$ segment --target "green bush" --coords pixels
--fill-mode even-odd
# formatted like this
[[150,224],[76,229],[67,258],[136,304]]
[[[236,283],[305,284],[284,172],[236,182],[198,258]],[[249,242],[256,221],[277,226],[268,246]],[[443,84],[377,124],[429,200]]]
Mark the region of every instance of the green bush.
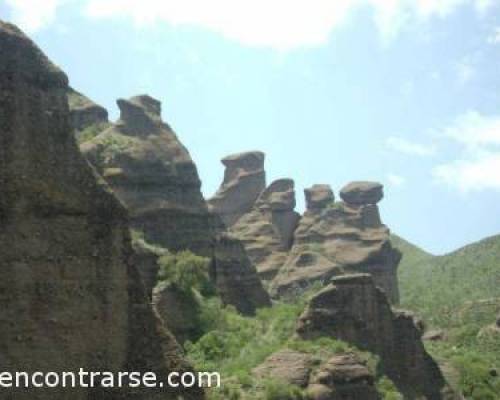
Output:
[[159,281],[166,281],[177,286],[181,290],[186,293],[190,293],[193,289],[205,295],[209,294],[213,291],[208,272],[210,259],[196,255],[191,252],[186,250],[178,253],[169,253],[160,257],[158,263],[160,267],[158,277]]

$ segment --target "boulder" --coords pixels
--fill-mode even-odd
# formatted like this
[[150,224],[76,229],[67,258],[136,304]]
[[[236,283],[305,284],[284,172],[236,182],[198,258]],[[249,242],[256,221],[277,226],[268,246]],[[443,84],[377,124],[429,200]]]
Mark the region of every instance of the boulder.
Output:
[[[391,245],[389,229],[381,221],[377,205],[371,204],[354,206],[343,202],[319,202],[324,208],[315,207],[307,209],[294,232],[293,243],[285,263],[271,284],[271,294],[279,297],[303,289],[316,282],[327,283],[332,277],[346,273],[359,272],[370,273],[378,286],[384,290],[393,304],[399,301],[397,270],[402,254]],[[319,192],[328,192],[327,188],[320,191],[311,191],[308,193]]]
[[341,199],[347,203],[353,205],[358,205],[377,204],[383,197],[383,187],[380,183],[372,182],[359,181],[357,182],[352,182],[347,185],[341,189],[340,194]]
[[234,236],[241,240],[251,261],[256,267],[261,279],[267,281],[273,279],[280,267],[284,264],[293,240],[293,235],[301,215],[294,211],[295,205],[294,181],[290,179],[278,179],[270,184],[261,194],[256,201],[252,210],[242,216],[230,229]]
[[310,354],[287,349],[283,349],[274,353],[252,371],[253,375],[261,379],[270,379],[297,386],[304,389],[307,399],[314,400],[376,400],[380,399],[376,389],[374,376],[355,353],[342,354],[336,355],[322,362],[319,358]]
[[316,184],[311,187],[304,190],[307,210],[316,210],[324,208],[330,204],[334,203],[335,197],[330,185],[322,184]]
[[421,324],[409,313],[392,310],[385,293],[376,286],[370,274],[355,274],[337,277],[331,280],[331,283],[313,297],[298,322],[297,333],[302,339],[314,339],[324,336],[333,337],[347,342],[363,350],[373,352],[380,357],[382,370],[396,385],[406,398],[445,399],[460,399],[451,391],[438,366],[426,351],[421,341],[422,331]]
[[348,353],[334,356],[325,363],[320,366],[311,379],[306,392],[310,400],[378,400],[381,398],[376,389],[374,376],[358,356],[352,353]]
[[309,383],[309,378],[314,366],[314,358],[309,354],[288,349],[284,349],[270,355],[262,364],[252,370],[253,375],[262,379],[272,379],[295,385],[303,388],[307,387]]
[[266,181],[264,167],[265,154],[259,151],[250,151],[231,155],[222,159],[222,163],[225,167],[224,177],[223,182],[214,196],[208,200],[208,204],[211,211],[221,217],[225,225],[229,227],[233,225],[242,215],[250,211],[259,196],[266,186]]
[[[153,371],[163,382],[169,372],[190,370],[176,341],[166,329],[150,305],[136,267],[131,262],[132,250],[126,211],[79,153],[71,128],[67,99],[68,78],[15,26],[0,21],[0,266],[0,360],[5,371],[42,371],[47,372],[84,371]],[[91,399],[114,400],[129,398],[140,400],[153,399],[203,399],[203,392],[198,389],[167,388],[160,389],[130,388],[13,388],[3,390],[2,398],[53,400],[84,400]]]

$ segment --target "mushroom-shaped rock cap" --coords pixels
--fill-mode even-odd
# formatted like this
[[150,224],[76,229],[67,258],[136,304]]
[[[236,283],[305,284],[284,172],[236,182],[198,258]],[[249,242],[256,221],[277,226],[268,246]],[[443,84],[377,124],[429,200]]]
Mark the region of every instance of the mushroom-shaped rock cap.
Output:
[[308,210],[317,210],[322,209],[326,206],[334,201],[334,194],[330,186],[326,184],[316,184],[311,187],[304,189],[305,196],[306,202],[306,206]]
[[250,151],[249,152],[245,152],[229,155],[225,157],[221,160],[222,164],[229,168],[241,168],[248,171],[255,170],[263,169],[264,165],[265,155],[262,151]]
[[379,183],[375,182],[370,182],[361,181],[357,182],[352,182],[345,186],[340,192],[340,196],[345,202],[349,204],[356,205],[377,204],[383,197],[383,185]]

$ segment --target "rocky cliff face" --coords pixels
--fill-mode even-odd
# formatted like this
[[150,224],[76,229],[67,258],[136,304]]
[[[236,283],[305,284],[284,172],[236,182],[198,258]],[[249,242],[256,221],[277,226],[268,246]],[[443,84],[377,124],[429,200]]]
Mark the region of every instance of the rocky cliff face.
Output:
[[[248,261],[244,248],[233,239],[219,239],[218,234],[226,229],[216,216],[210,213],[200,190],[201,184],[196,167],[189,154],[170,127],[161,120],[161,102],[145,95],[117,102],[121,112],[120,120],[95,138],[81,146],[81,150],[109,184],[115,193],[127,207],[131,215],[132,227],[143,233],[146,242],[160,246],[174,252],[187,249],[198,255],[213,258],[213,276],[217,278],[215,284],[224,303],[234,305],[240,312],[253,314],[256,308],[270,303],[253,266]],[[152,262],[154,255],[141,251],[135,256],[146,262],[140,266],[143,278],[151,290],[156,283]]]
[[294,182],[290,179],[280,179],[275,181],[262,192],[251,211],[239,218],[237,222],[232,226],[231,230],[243,243],[252,263],[256,266],[261,279],[268,281],[273,279],[286,260],[300,216],[294,209],[296,203],[295,199]]
[[287,260],[272,283],[272,289],[275,294],[280,295],[301,288],[318,281],[328,282],[331,277],[352,272],[366,272],[372,275],[376,284],[386,292],[391,302],[397,303],[399,298],[397,279],[397,269],[401,256],[400,252],[392,247],[388,228],[382,224],[376,203],[383,197],[381,184],[365,182],[354,182],[342,189],[341,196],[344,201],[335,203],[333,193],[328,185],[317,185],[305,190],[307,209],[294,233],[294,241]]
[[368,274],[357,274],[334,278],[329,285],[313,297],[300,319],[297,328],[298,335],[305,339],[312,339],[324,336],[331,336],[345,341],[363,349],[379,355],[384,373],[394,381],[400,391],[409,399],[423,398],[428,399],[459,399],[448,387],[438,366],[425,350],[421,340],[422,327],[409,313],[392,310],[384,292],[375,286],[373,278]]
[[224,224],[228,227],[232,226],[240,217],[251,210],[255,202],[261,193],[265,189],[266,181],[264,167],[264,153],[257,151],[248,152],[230,155],[222,159],[222,163],[225,167],[224,178],[223,182],[215,195],[208,202],[210,210],[221,217]]
[[241,241],[236,238],[229,233],[220,231],[216,238],[215,252],[210,270],[212,279],[215,283],[218,293],[224,303],[234,305],[239,312],[247,315],[251,315],[255,314],[256,309],[261,307],[270,306],[271,302],[268,294],[265,290],[257,274],[255,267],[251,262],[247,254]]
[[201,184],[196,167],[187,151],[170,127],[161,120],[161,103],[145,94],[127,100],[121,99],[117,101],[121,114],[118,122],[81,147],[82,152],[109,184],[113,191],[129,210],[132,228],[143,232],[147,242],[159,245],[173,251],[189,249],[195,253],[206,256],[211,256],[213,244],[212,220],[200,191]]
[[[0,261],[2,278],[0,282],[0,363],[5,371],[77,371],[82,368],[88,371],[153,371],[163,378],[170,371],[188,368],[174,339],[164,328],[149,304],[136,269],[130,262],[131,249],[126,211],[116,200],[80,155],[71,131],[66,94],[68,89],[66,76],[47,59],[35,45],[14,26],[0,22],[0,195]],[[54,400],[71,398],[77,400],[96,399],[111,400],[127,398],[142,399],[175,399],[179,393],[165,388],[161,392],[123,389],[109,391],[88,388],[35,390],[31,388],[3,392],[2,398]],[[187,398],[202,399],[204,394],[195,390],[184,394]]]
[[105,108],[97,104],[82,94],[70,87],[69,86],[67,93],[70,115],[70,123],[78,138],[86,129],[94,127],[96,130],[103,129],[108,125],[108,113]]

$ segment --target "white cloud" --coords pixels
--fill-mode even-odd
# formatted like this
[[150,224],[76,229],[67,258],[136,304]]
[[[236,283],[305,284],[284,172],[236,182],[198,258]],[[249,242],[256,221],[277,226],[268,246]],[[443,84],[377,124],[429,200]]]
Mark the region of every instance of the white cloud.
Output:
[[404,185],[406,183],[406,179],[402,176],[396,174],[390,173],[387,176],[387,180],[390,185],[397,187]]
[[458,160],[448,164],[440,165],[434,168],[433,173],[436,180],[458,189],[463,192],[467,192],[488,189],[493,189],[500,190],[500,152],[482,155],[484,156],[475,159],[467,160]]
[[456,119],[451,126],[443,130],[443,136],[454,141],[462,146],[462,154],[458,159],[435,167],[432,172],[434,179],[438,182],[457,188],[462,192],[466,192],[490,189],[500,190],[500,116],[485,116],[475,111],[469,111]]
[[398,137],[389,137],[386,141],[386,145],[391,149],[401,153],[423,157],[435,155],[437,149],[432,145],[425,145],[411,141]]
[[6,4],[11,9],[11,20],[29,33],[33,33],[50,24],[55,20],[57,10],[66,0],[46,0],[42,1],[38,0],[5,0]]
[[[363,8],[371,8],[374,21],[384,39],[389,39],[397,35],[407,24],[415,22],[424,22],[432,17],[444,18],[460,6],[468,5],[475,7],[478,12],[483,12],[492,5],[491,0],[251,0],[84,0],[78,6],[82,5],[86,15],[93,18],[108,18],[123,17],[131,19],[139,26],[146,26],[152,23],[167,23],[173,25],[190,25],[205,28],[246,45],[268,47],[285,50],[303,46],[316,46],[325,43],[332,32],[346,22],[353,13]],[[65,0],[6,0],[12,10],[13,20],[29,31],[35,31],[52,22],[59,6]]]

